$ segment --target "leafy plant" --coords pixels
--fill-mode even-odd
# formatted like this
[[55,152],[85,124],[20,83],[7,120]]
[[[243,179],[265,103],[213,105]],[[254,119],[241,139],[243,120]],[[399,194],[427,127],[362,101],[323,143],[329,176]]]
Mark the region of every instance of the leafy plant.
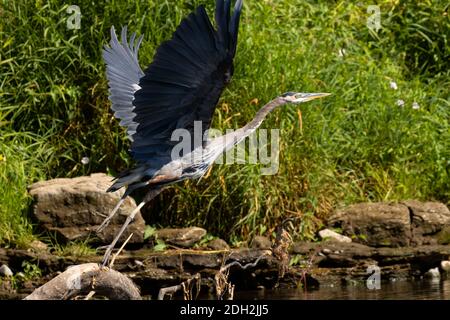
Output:
[[156,228],[151,226],[147,225],[144,231],[144,240],[146,240],[154,236],[155,236],[156,232]]
[[153,251],[157,252],[166,250],[167,246],[167,245],[164,241],[160,239],[156,239],[156,243],[153,248]]
[[22,263],[23,273],[24,274],[23,278],[26,280],[31,280],[39,278],[42,276],[42,271],[38,266],[38,265],[31,263],[27,261],[23,261]]

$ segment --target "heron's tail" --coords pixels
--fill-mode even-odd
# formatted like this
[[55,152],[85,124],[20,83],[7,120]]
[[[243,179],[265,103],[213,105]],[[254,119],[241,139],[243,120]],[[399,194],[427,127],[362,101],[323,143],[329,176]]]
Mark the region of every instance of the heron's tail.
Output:
[[118,190],[122,188],[122,187],[126,187],[125,195],[129,195],[135,190],[142,187],[146,186],[150,180],[154,177],[156,170],[151,167],[145,165],[141,165],[135,168],[127,170],[121,173],[114,179],[115,181],[107,190],[107,192],[113,192]]

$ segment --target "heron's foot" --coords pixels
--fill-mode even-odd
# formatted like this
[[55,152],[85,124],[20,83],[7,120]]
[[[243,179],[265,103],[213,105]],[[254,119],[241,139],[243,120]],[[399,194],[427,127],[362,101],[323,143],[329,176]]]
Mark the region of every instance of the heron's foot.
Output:
[[102,260],[102,264],[101,262],[102,267],[108,267],[109,262],[110,258],[111,255],[114,247],[112,246],[108,246]]
[[125,231],[127,227],[134,218],[137,213],[145,204],[144,200],[135,208],[127,218],[125,222],[111,243],[107,248],[103,258],[102,265],[103,266],[107,266],[112,251],[122,235]]

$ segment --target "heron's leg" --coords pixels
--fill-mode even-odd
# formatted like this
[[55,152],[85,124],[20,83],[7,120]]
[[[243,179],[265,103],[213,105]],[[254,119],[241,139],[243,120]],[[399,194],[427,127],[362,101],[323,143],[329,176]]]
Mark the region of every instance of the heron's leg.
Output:
[[126,197],[122,197],[109,215],[102,223],[97,229],[96,232],[101,232],[110,222],[124,201]]
[[107,248],[102,261],[102,266],[106,266],[109,260],[109,258],[117,242],[120,238],[129,224],[133,221],[135,216],[146,203],[146,202],[143,201],[135,208],[127,218],[125,222],[114,239],[111,243]]
[[157,188],[150,189],[144,198],[144,199],[132,212],[127,218],[124,224],[112,242],[107,248],[103,258],[102,265],[106,266],[109,260],[109,258],[117,242],[127,227],[131,222],[134,218],[137,213],[144,205],[150,201],[160,193],[163,189],[163,187],[155,187]]

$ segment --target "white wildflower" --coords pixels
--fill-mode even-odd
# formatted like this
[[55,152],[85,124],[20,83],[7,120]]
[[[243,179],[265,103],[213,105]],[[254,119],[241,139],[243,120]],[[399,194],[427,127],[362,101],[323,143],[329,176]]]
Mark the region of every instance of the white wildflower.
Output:
[[399,100],[398,99],[396,103],[397,105],[398,106],[403,107],[405,103],[404,100],[400,99]]
[[81,163],[84,165],[85,165],[89,164],[90,160],[88,157],[84,157],[81,159]]
[[398,88],[397,83],[393,81],[391,81],[390,84],[390,88],[394,90],[397,90]]
[[418,103],[417,102],[413,102],[412,107],[414,110],[418,110],[420,107]]

